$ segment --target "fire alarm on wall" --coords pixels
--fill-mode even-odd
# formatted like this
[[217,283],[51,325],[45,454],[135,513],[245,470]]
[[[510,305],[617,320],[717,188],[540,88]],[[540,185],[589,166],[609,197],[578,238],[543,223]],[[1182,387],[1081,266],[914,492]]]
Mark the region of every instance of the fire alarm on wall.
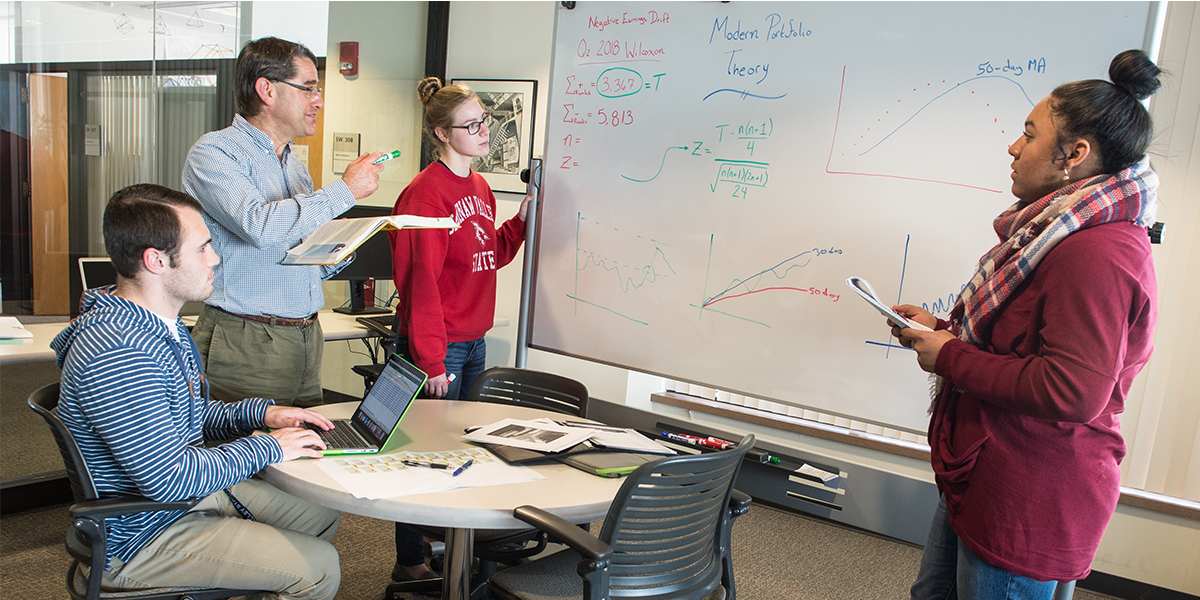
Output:
[[339,71],[343,76],[349,77],[358,75],[358,42],[340,42]]

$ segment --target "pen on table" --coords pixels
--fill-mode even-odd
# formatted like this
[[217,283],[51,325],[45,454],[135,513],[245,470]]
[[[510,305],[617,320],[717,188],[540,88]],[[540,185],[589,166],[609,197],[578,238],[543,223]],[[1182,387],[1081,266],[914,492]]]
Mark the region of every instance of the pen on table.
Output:
[[436,469],[447,470],[451,468],[452,465],[440,463],[426,462],[406,459],[401,462],[409,467],[422,467]]
[[371,163],[375,165],[397,158],[401,156],[401,150],[395,150],[391,152],[386,154],[385,154]]
[[465,462],[452,473],[452,477],[456,477],[473,465],[473,459],[469,459]]

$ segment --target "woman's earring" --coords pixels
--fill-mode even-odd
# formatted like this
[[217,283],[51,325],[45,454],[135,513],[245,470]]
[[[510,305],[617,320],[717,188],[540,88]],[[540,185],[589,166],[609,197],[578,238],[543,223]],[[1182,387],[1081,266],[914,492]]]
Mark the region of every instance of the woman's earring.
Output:
[[1069,181],[1070,179],[1069,173],[1068,169],[1064,169],[1064,176],[1063,180],[1065,181]]

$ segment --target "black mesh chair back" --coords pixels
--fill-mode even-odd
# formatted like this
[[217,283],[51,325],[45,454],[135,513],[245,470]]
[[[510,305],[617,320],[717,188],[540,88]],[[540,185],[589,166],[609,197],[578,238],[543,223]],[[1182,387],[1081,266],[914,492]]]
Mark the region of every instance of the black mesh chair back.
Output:
[[29,406],[47,422],[51,429],[62,458],[75,503],[87,500],[97,500],[98,496],[94,484],[73,436],[70,431],[54,412],[59,400],[60,384],[56,382],[42,387],[34,391],[29,398]]
[[100,499],[85,461],[73,435],[56,413],[60,391],[60,383],[53,383],[35,390],[28,399],[29,406],[49,424],[61,454],[75,501],[70,510],[72,522],[66,536],[66,549],[73,559],[66,574],[67,589],[71,600],[121,599],[126,600],[214,600],[259,593],[255,590],[183,587],[155,588],[106,592],[101,590],[106,556],[107,531],[103,519],[129,514],[166,510],[186,510],[195,505],[197,500],[162,503],[135,496],[125,496]]
[[547,410],[585,418],[587,414],[588,391],[584,384],[572,379],[549,373],[524,369],[504,367],[493,367],[479,376],[464,399],[495,403],[516,405]]
[[744,455],[756,442],[749,434],[732,450],[666,458],[644,465],[629,475],[613,503],[599,537],[613,548],[608,587],[610,597],[636,597],[646,599],[698,600],[707,597],[721,582],[724,571],[724,559],[729,547],[726,522],[733,485]]

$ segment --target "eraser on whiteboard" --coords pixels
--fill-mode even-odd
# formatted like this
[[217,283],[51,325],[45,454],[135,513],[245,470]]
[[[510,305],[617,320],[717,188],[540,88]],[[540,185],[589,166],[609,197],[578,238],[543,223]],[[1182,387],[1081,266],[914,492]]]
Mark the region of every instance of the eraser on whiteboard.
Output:
[[745,454],[745,459],[752,462],[765,463],[770,459],[769,454],[763,451],[756,449],[751,449]]

